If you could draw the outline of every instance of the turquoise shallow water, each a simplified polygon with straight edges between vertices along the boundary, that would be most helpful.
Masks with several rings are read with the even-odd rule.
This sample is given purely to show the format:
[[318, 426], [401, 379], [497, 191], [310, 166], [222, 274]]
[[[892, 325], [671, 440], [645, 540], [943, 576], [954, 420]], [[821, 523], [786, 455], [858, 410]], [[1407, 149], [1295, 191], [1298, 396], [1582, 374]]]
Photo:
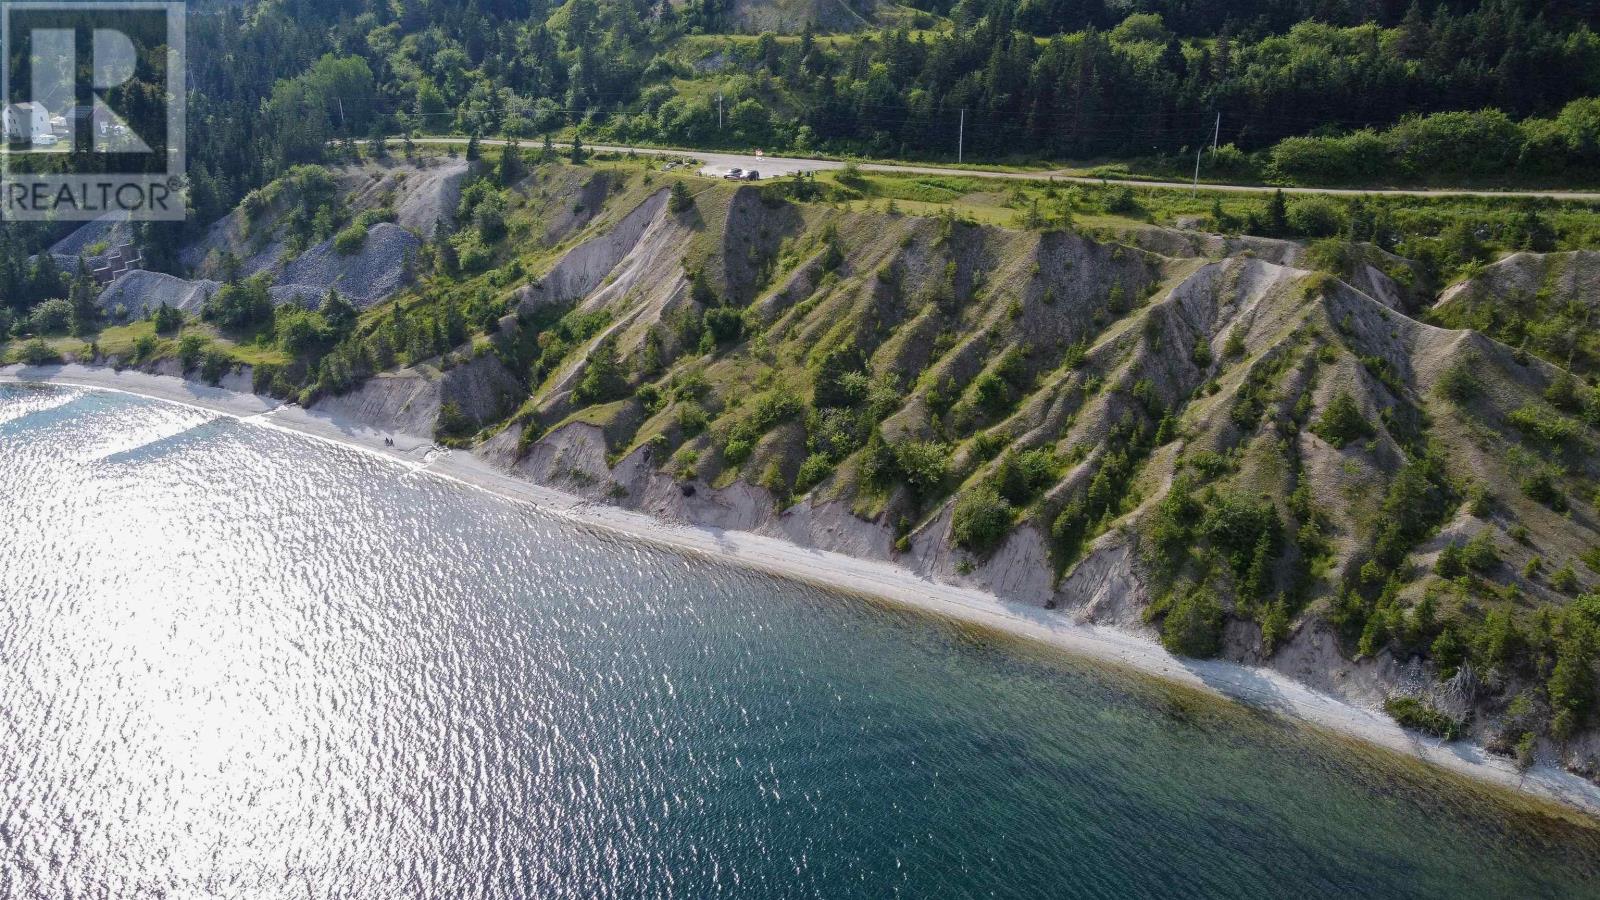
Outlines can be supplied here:
[[532, 509], [331, 445], [155, 401], [64, 388], [0, 387], [0, 872], [0, 897], [1333, 897], [1600, 897], [1600, 830], [1502, 802], [1491, 791], [1341, 743], [1260, 713], [1090, 666], [1040, 648], [572, 527]]

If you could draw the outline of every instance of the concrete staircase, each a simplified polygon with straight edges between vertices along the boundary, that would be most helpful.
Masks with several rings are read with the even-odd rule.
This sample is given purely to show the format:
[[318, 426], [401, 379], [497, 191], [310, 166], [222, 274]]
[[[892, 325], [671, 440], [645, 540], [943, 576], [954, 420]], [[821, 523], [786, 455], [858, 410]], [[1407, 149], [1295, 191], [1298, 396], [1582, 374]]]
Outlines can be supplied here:
[[103, 258], [103, 264], [93, 269], [92, 274], [98, 284], [102, 286], [107, 285], [121, 275], [131, 270], [142, 268], [143, 264], [142, 252], [130, 243], [119, 246], [107, 252]]

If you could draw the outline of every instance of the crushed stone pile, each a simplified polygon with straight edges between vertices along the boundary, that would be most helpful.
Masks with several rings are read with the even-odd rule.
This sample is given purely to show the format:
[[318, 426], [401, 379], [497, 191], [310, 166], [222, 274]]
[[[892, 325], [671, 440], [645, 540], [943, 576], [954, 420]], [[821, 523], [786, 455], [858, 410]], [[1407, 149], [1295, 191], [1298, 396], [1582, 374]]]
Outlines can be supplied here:
[[76, 257], [88, 254], [91, 247], [102, 242], [109, 248], [131, 243], [133, 236], [131, 222], [109, 219], [98, 219], [86, 223], [58, 241], [49, 248], [49, 252], [59, 257]]
[[334, 249], [332, 240], [322, 242], [287, 264], [271, 290], [274, 303], [288, 303], [298, 298], [310, 306], [318, 305], [330, 289], [335, 289], [353, 304], [362, 307], [374, 305], [401, 289], [410, 280], [409, 264], [421, 246], [420, 240], [405, 229], [390, 223], [380, 223], [371, 227], [361, 249], [353, 255], [342, 255]]
[[165, 303], [186, 312], [197, 313], [205, 300], [219, 289], [220, 285], [216, 282], [208, 280], [191, 281], [163, 273], [144, 270], [134, 270], [121, 275], [105, 288], [96, 299], [96, 305], [109, 313], [120, 303], [131, 317], [141, 317]]

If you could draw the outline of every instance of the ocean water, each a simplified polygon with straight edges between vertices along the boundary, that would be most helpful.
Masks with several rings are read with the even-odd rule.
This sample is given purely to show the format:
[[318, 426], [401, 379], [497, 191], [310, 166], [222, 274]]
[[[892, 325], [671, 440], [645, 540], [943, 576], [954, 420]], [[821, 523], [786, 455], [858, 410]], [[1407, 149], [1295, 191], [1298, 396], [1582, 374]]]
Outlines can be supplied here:
[[545, 513], [334, 445], [157, 401], [67, 388], [0, 385], [0, 897], [690, 898], [851, 897], [1600, 897], [1600, 829], [1256, 712], [993, 635], [574, 527]]

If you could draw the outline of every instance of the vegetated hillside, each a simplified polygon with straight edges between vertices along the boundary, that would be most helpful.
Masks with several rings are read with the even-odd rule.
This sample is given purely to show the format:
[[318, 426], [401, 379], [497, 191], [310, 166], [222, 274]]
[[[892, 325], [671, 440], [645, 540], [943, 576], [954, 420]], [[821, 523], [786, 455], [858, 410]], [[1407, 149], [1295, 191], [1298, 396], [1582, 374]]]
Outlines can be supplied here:
[[760, 530], [843, 551], [890, 557], [916, 570], [1062, 610], [1061, 615], [1155, 631], [1174, 652], [1261, 661], [1338, 692], [1389, 699], [1403, 722], [1449, 733], [1464, 726], [1506, 753], [1562, 753], [1574, 768], [1594, 773], [1594, 628], [1600, 547], [1595, 508], [1600, 394], [1561, 369], [1471, 330], [1445, 330], [1409, 317], [1404, 290], [1369, 263], [1357, 271], [1367, 288], [1277, 261], [1299, 255], [1293, 244], [1206, 239], [1199, 253], [1162, 254], [1062, 231], [1027, 231], [793, 203], [752, 187], [712, 186], [676, 208], [666, 189], [650, 194], [520, 292], [520, 329], [568, 310], [540, 339], [530, 395], [506, 424], [479, 431], [480, 453], [526, 476], [661, 514]]
[[[1600, 736], [1595, 726], [1600, 402], [1589, 357], [1590, 253], [1520, 253], [1487, 264], [1491, 246], [1592, 246], [1589, 214], [1557, 204], [1519, 211], [1483, 201], [1202, 198], [1118, 188], [844, 174], [750, 185], [663, 173], [656, 162], [615, 157], [581, 166], [514, 151], [492, 160], [390, 158], [332, 170], [295, 170], [244, 204], [180, 254], [217, 283], [156, 276], [110, 289], [130, 311], [148, 291], [203, 296], [198, 312], [167, 311], [100, 330], [74, 302], [44, 303], [21, 326], [43, 335], [75, 322], [87, 344], [29, 339], [14, 359], [61, 352], [216, 377], [249, 362], [256, 388], [382, 426], [435, 435], [525, 477], [664, 517], [767, 532], [811, 546], [882, 559], [1074, 618], [1147, 632], [1176, 652], [1271, 665], [1333, 693], [1388, 704], [1405, 723], [1446, 735], [1463, 731], [1527, 762], [1543, 755], [1594, 776]], [[417, 242], [398, 293], [363, 310], [335, 295], [299, 304], [272, 282], [312, 260], [357, 260], [318, 248], [365, 246], [381, 222]], [[1298, 241], [1138, 225], [1131, 217], [1364, 240]], [[435, 175], [460, 170], [447, 202]]]
[[849, 33], [878, 24], [879, 7], [892, 5], [871, 0], [734, 0], [729, 5], [722, 23], [731, 30], [752, 34], [767, 32], [784, 34], [799, 33], [808, 28], [830, 33]]
[[[1600, 391], [1560, 366], [1478, 331], [1422, 323], [1495, 292], [1503, 269], [1525, 266], [1558, 287], [1568, 257], [1525, 254], [1486, 268], [1437, 303], [1417, 291], [1419, 265], [1365, 245], [1344, 245], [1343, 255], [1281, 241], [1145, 229], [1096, 237], [1067, 228], [1016, 229], [786, 198], [795, 183], [759, 187], [610, 176], [563, 167], [535, 172], [524, 191], [548, 222], [583, 206], [589, 219], [535, 239], [541, 254], [486, 340], [370, 380], [322, 403], [347, 414], [420, 424], [435, 410], [439, 435], [523, 476], [663, 516], [771, 533], [814, 546], [881, 558], [1078, 619], [1149, 631], [1177, 653], [1266, 663], [1338, 694], [1385, 701], [1402, 722], [1446, 735], [1466, 730], [1502, 753], [1555, 758], [1593, 776], [1600, 747], [1593, 724], [1600, 531], [1596, 519]], [[1540, 301], [1564, 310], [1575, 301], [1557, 292]], [[1345, 277], [1303, 267], [1312, 256]], [[612, 179], [592, 208], [595, 178]]]
[[1596, 306], [1600, 299], [1600, 254], [1586, 250], [1561, 253], [1516, 253], [1483, 268], [1445, 292], [1429, 312], [1430, 320], [1442, 325], [1476, 329], [1526, 353], [1536, 355], [1577, 375], [1591, 377], [1600, 372], [1600, 334], [1596, 330]]
[[[1600, 15], [1592, 4], [1543, 0], [1249, 0], [1159, 0], [1053, 3], [850, 0], [582, 0], [479, 3], [460, 0], [257, 0], [189, 6], [191, 42], [211, 49], [190, 71], [190, 118], [207, 124], [190, 137], [190, 235], [295, 164], [323, 162], [329, 140], [403, 134], [580, 135], [586, 141], [952, 160], [963, 121], [965, 161], [1109, 161], [1168, 176], [1191, 171], [1194, 149], [1220, 134], [1220, 147], [1205, 158], [1205, 178], [1370, 184], [1375, 177], [1413, 182], [1591, 183], [1600, 169], [1595, 96], [1600, 95]], [[183, 225], [146, 228], [176, 246]]]

